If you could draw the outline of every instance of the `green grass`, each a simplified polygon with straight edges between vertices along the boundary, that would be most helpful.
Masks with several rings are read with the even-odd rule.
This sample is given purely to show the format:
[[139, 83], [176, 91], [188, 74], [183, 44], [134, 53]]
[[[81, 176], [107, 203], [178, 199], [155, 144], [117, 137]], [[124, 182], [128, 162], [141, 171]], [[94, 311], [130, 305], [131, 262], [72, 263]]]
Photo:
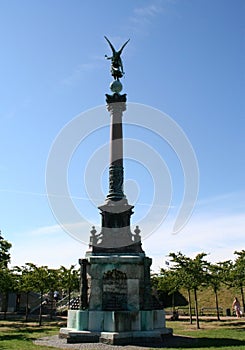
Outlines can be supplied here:
[[27, 324], [22, 321], [0, 321], [0, 350], [40, 350], [55, 349], [50, 347], [44, 346], [40, 346], [33, 344], [33, 340], [45, 336], [54, 335], [58, 333], [59, 328], [56, 323], [45, 322], [43, 326], [39, 327], [37, 323], [27, 323]]
[[[174, 334], [179, 335], [166, 340], [164, 349], [172, 350], [177, 349], [222, 350], [245, 350], [245, 319], [236, 320], [231, 318], [219, 322], [214, 320], [202, 319], [200, 321], [200, 330], [195, 330], [195, 324], [190, 325], [188, 319], [172, 322], [167, 320], [167, 327], [173, 328]], [[49, 322], [45, 321], [43, 326], [40, 328], [36, 322], [30, 322], [26, 323], [20, 320], [10, 321], [2, 321], [0, 323], [0, 350], [50, 350], [55, 348], [44, 346], [40, 346], [33, 344], [33, 340], [46, 336], [58, 334], [60, 326], [57, 322]]]
[[[168, 347], [169, 350], [176, 349], [176, 345], [179, 345], [177, 349], [192, 349], [194, 348], [202, 350], [206, 349], [215, 350], [240, 350], [245, 349], [245, 320], [243, 319], [238, 320], [232, 319], [226, 319], [220, 322], [212, 320], [205, 319], [201, 319], [200, 324], [201, 329], [197, 330], [194, 325], [196, 324], [190, 325], [189, 320], [181, 320], [176, 322], [167, 321], [167, 327], [173, 328], [174, 334], [185, 336], [182, 338], [180, 338], [179, 344], [175, 344], [175, 347]], [[191, 339], [186, 338], [191, 336]]]

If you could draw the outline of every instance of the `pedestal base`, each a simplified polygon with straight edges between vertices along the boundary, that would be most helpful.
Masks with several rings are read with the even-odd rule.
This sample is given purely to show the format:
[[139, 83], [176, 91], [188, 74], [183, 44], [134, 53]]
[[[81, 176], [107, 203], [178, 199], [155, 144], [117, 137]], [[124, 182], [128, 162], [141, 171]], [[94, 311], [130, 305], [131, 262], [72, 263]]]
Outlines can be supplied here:
[[67, 339], [67, 343], [95, 343], [100, 341], [100, 332], [83, 331], [79, 331], [75, 329], [63, 328], [61, 328], [59, 334], [59, 338], [63, 338]]
[[148, 344], [161, 343], [165, 337], [172, 336], [172, 328], [167, 328], [151, 331], [142, 331], [120, 332], [99, 332], [81, 331], [77, 331], [73, 329], [61, 328], [59, 335], [60, 338], [66, 338], [68, 344], [75, 343], [94, 343], [98, 342], [110, 345], [120, 345], [143, 344]]
[[109, 344], [119, 344], [154, 343], [162, 341], [163, 337], [172, 335], [172, 328], [165, 328], [165, 314], [163, 310], [154, 310], [126, 311], [97, 311], [69, 310], [68, 315], [68, 328], [61, 328], [59, 335], [62, 338], [66, 338], [68, 343], [86, 343], [99, 342]]
[[111, 345], [120, 345], [143, 344], [149, 344], [160, 343], [162, 342], [164, 337], [168, 336], [172, 336], [172, 329], [168, 328], [158, 330], [150, 331], [139, 331], [123, 332], [117, 333], [119, 332], [102, 332], [99, 339], [100, 342], [103, 343]]

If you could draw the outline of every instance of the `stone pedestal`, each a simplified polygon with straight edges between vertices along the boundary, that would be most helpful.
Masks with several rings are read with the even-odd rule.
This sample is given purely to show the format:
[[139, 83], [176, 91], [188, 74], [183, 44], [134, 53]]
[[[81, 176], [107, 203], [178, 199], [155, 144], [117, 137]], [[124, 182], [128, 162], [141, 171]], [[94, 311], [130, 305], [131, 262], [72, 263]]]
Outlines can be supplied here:
[[65, 337], [69, 343], [82, 342], [101, 342], [109, 344], [127, 344], [156, 342], [160, 342], [163, 336], [172, 335], [172, 330], [165, 327], [165, 315], [164, 311], [155, 309], [152, 301], [150, 285], [150, 271], [151, 259], [147, 257], [142, 253], [131, 255], [95, 255], [89, 252], [86, 257], [87, 259], [87, 272], [89, 289], [88, 294], [89, 305], [87, 310], [69, 310], [67, 328], [60, 329], [60, 337]]
[[135, 311], [147, 309], [151, 309], [151, 300], [150, 277], [148, 271], [150, 272], [151, 259], [147, 257], [146, 258], [144, 253], [129, 255], [117, 255], [113, 254], [103, 255], [87, 255], [88, 263], [88, 271], [90, 289], [89, 292], [89, 310], [102, 310], [106, 311], [111, 310], [115, 311], [120, 310]]
[[60, 329], [60, 337], [67, 338], [67, 343], [86, 342], [101, 342], [111, 344], [127, 344], [143, 342], [144, 343], [161, 342], [163, 337], [172, 334], [172, 330], [165, 327], [165, 314], [163, 310], [151, 310], [129, 311], [95, 311], [69, 310], [68, 315], [68, 323], [67, 328]]

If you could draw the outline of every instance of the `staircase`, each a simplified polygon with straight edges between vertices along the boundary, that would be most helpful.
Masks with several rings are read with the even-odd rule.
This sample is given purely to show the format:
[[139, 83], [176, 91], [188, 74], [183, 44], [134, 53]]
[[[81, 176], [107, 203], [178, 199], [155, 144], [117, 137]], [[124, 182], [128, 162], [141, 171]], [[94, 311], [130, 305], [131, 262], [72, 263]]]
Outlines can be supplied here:
[[60, 300], [56, 303], [56, 312], [60, 314], [66, 313], [68, 309], [79, 309], [80, 297], [78, 292], [73, 292], [72, 294], [71, 292], [70, 306], [69, 303], [69, 297], [67, 296]]

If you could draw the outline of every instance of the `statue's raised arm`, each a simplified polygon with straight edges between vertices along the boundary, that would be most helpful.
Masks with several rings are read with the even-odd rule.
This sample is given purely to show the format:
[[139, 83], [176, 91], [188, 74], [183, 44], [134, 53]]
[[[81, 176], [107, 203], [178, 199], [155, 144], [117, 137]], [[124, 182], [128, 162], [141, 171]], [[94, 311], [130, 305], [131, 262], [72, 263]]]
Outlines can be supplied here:
[[113, 79], [117, 80], [123, 76], [124, 74], [122, 61], [120, 56], [124, 48], [129, 41], [130, 39], [127, 40], [123, 45], [119, 51], [117, 52], [107, 37], [105, 35], [105, 38], [108, 43], [109, 44], [112, 51], [112, 55], [113, 56], [109, 57], [106, 55], [105, 56], [106, 58], [111, 60], [111, 75], [115, 78]]

